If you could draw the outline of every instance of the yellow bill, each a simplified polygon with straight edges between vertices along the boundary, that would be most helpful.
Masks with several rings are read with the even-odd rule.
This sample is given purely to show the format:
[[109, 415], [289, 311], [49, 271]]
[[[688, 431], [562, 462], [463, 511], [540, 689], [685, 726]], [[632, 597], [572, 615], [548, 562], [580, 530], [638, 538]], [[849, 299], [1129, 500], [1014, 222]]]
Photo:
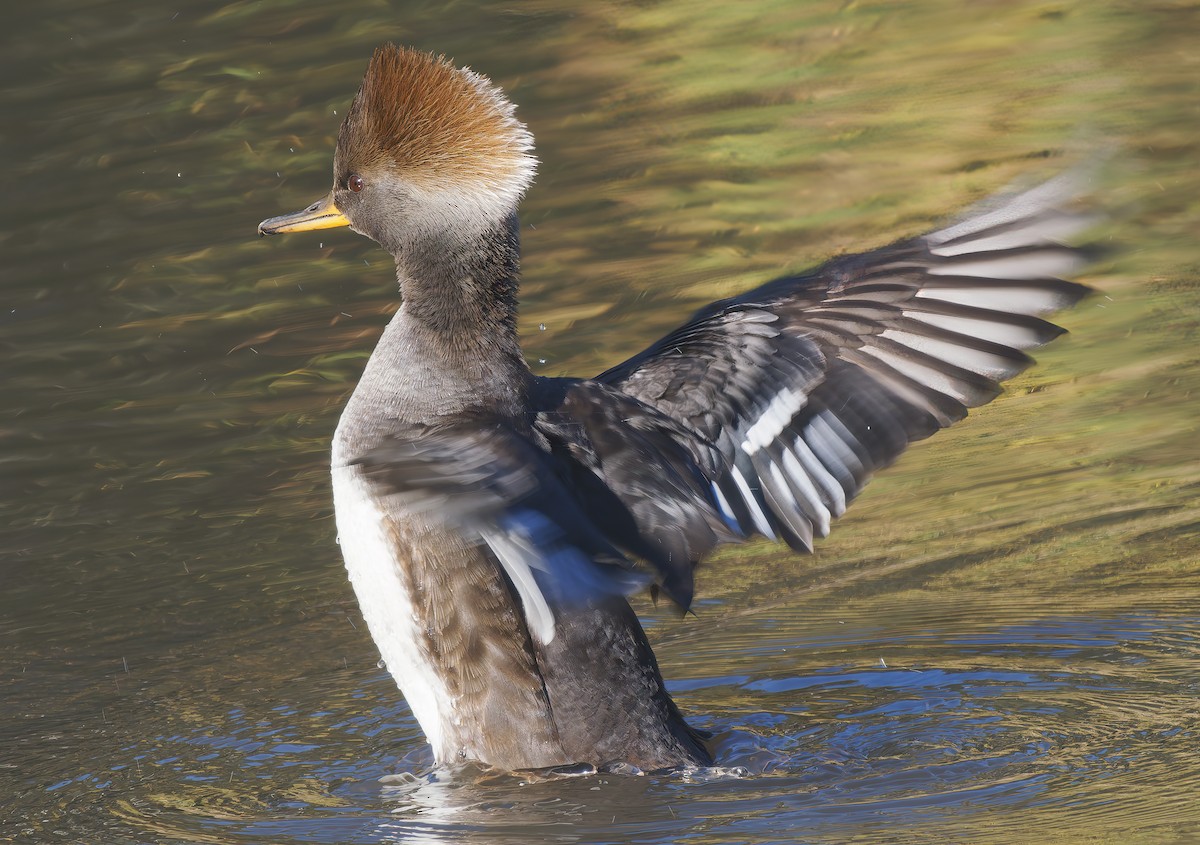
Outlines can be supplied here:
[[258, 229], [260, 235], [297, 232], [348, 226], [350, 221], [335, 207], [332, 193], [301, 211], [266, 219], [259, 224]]

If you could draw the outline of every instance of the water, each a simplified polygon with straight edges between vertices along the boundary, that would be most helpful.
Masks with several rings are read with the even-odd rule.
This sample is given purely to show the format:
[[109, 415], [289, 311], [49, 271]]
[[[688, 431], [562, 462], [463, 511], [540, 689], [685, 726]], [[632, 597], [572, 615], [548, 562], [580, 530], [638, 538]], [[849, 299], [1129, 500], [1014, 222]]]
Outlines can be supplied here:
[[[1190, 841], [1200, 837], [1197, 667], [1200, 606], [1200, 455], [1195, 446], [1198, 292], [1196, 9], [1183, 4], [779, 3], [748, 4], [342, 4], [29, 4], [9, 11], [0, 57], [1, 145], [7, 159], [0, 314], [0, 561], [0, 839], [36, 842], [754, 842], [1108, 840]], [[327, 191], [333, 135], [373, 46], [387, 38], [442, 52], [491, 75], [510, 92], [539, 141], [540, 178], [524, 207], [526, 346], [538, 373], [595, 373], [641, 347], [699, 304], [828, 257], [914, 233], [1017, 177], [1044, 174], [1102, 148], [1110, 161], [1095, 187], [1113, 217], [1095, 236], [1112, 247], [1085, 279], [1102, 293], [1061, 319], [1072, 330], [997, 402], [880, 475], [814, 557], [800, 559], [765, 544], [725, 551], [701, 570], [696, 618], [640, 606], [680, 706], [714, 736], [721, 770], [684, 777], [597, 776], [544, 782], [482, 773], [440, 776], [360, 621], [333, 542], [325, 452], [339, 410], [396, 300], [387, 256], [345, 231], [258, 241], [258, 220], [301, 207]]]

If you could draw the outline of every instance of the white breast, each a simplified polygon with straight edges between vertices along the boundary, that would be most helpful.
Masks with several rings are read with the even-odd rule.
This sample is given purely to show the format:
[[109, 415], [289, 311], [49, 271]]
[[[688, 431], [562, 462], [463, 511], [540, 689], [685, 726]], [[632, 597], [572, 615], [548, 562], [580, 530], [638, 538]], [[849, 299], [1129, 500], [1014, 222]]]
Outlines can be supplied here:
[[332, 471], [337, 530], [345, 564], [365, 621], [388, 669], [396, 681], [439, 760], [447, 759], [453, 752], [442, 745], [449, 739], [442, 727], [453, 711], [452, 702], [444, 685], [420, 649], [416, 608], [405, 579], [397, 564], [385, 522], [385, 515], [371, 496], [367, 483], [355, 468], [336, 465]]

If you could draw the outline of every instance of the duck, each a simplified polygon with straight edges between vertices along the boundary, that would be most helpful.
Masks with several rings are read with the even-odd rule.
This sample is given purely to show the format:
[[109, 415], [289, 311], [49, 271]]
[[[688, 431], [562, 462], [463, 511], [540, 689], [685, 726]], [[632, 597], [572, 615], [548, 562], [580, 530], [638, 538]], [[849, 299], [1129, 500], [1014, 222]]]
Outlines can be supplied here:
[[1067, 245], [1087, 221], [1069, 208], [1073, 190], [1062, 176], [986, 203], [948, 226], [865, 252], [834, 257], [820, 266], [708, 305], [638, 354], [589, 379], [533, 375], [518, 337], [519, 203], [535, 178], [534, 139], [501, 89], [484, 75], [418, 49], [386, 44], [376, 50], [337, 134], [331, 192], [307, 208], [260, 222], [260, 236], [344, 227], [372, 239], [395, 259], [401, 304], [380, 336], [331, 440], [331, 473], [338, 543], [367, 628], [441, 767], [472, 764], [504, 771], [632, 768], [641, 772], [713, 766], [710, 735], [689, 725], [671, 696], [629, 597], [647, 589], [687, 610], [692, 606], [694, 567], [716, 547], [760, 536], [808, 553], [872, 478], [905, 450], [998, 396], [1001, 383], [1033, 363], [1027, 352], [1064, 332], [1045, 316], [1078, 302], [1090, 288], [1068, 279], [1086, 260], [1084, 249]]

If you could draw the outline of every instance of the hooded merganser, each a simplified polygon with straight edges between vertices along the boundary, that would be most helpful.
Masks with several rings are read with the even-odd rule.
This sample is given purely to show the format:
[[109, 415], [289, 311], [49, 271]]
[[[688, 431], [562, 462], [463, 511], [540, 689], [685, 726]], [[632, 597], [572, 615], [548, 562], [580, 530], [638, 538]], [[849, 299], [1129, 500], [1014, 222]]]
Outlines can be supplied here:
[[660, 590], [686, 610], [692, 598], [692, 568], [714, 545], [760, 534], [807, 552], [873, 475], [908, 447], [997, 396], [1000, 382], [1033, 363], [1024, 352], [1063, 332], [1038, 316], [1077, 302], [1089, 289], [1057, 278], [1082, 264], [1082, 253], [1057, 242], [1083, 227], [1083, 219], [1059, 208], [1067, 193], [1060, 178], [996, 204], [958, 224], [867, 253], [840, 257], [807, 274], [786, 277], [707, 307], [637, 356], [591, 379], [534, 377], [517, 339], [518, 203], [535, 175], [532, 138], [501, 91], [485, 77], [425, 53], [386, 44], [377, 50], [337, 136], [332, 192], [305, 210], [261, 222], [262, 235], [349, 225], [395, 257], [403, 303], [380, 339], [337, 427], [331, 451], [336, 523], [347, 568], [369, 630], [441, 764], [469, 760], [507, 770], [624, 763], [654, 769], [712, 763], [701, 734], [687, 725], [664, 686], [653, 652], [625, 596], [641, 588]]

